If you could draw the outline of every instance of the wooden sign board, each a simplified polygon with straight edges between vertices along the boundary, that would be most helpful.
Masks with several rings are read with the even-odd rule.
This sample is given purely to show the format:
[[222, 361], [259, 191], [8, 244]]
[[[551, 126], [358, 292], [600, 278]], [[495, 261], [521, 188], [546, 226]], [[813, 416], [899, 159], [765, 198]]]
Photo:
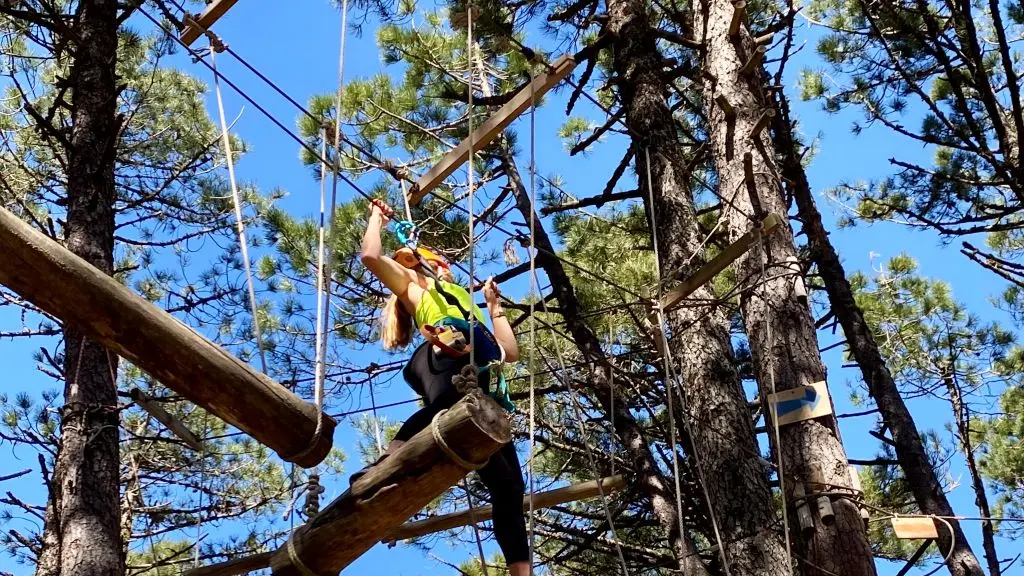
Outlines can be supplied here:
[[897, 538], [904, 539], [938, 539], [938, 533], [933, 519], [925, 517], [896, 517], [891, 519], [893, 529]]
[[820, 381], [808, 386], [804, 386], [776, 393], [768, 397], [768, 402], [775, 406], [771, 411], [777, 416], [779, 426], [821, 417], [832, 413], [832, 407], [826, 381]]

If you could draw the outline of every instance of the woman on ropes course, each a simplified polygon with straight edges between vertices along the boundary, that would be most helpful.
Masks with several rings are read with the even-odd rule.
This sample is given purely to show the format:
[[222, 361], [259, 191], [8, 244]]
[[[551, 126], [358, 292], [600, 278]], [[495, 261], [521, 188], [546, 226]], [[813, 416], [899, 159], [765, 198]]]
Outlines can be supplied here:
[[[426, 405], [405, 422], [385, 452], [372, 466], [378, 463], [430, 424], [436, 414], [453, 406], [462, 397], [452, 380], [473, 361], [482, 366], [477, 379], [481, 389], [496, 399], [509, 411], [513, 409], [498, 368], [503, 361], [514, 362], [520, 357], [516, 339], [499, 301], [500, 291], [491, 278], [482, 288], [494, 331], [488, 330], [482, 311], [473, 304], [467, 290], [454, 283], [450, 268], [443, 258], [422, 247], [402, 247], [392, 257], [382, 254], [380, 233], [393, 214], [392, 209], [378, 199], [371, 202], [369, 219], [362, 241], [361, 261], [392, 294], [382, 312], [382, 344], [387, 349], [403, 348], [411, 342], [414, 322], [426, 341], [416, 348], [402, 374], [412, 389], [423, 397]], [[529, 550], [523, 507], [525, 485], [514, 443], [501, 448], [478, 473], [492, 495], [494, 532], [512, 576], [525, 576], [530, 573]], [[367, 472], [368, 468], [353, 475], [352, 482]], [[471, 324], [474, 353], [469, 351]], [[495, 391], [490, 391], [492, 376], [495, 381]]]

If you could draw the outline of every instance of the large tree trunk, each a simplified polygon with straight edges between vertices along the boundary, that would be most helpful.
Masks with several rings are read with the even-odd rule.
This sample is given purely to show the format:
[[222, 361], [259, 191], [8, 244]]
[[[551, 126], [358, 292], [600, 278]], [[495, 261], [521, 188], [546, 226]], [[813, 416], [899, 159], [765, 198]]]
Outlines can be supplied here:
[[[678, 383], [689, 403], [683, 407], [690, 424], [693, 469], [701, 472], [732, 574], [776, 575], [786, 573], [788, 562], [781, 537], [770, 529], [776, 518], [766, 472], [759, 462], [759, 452], [744, 392], [735, 370], [726, 319], [722, 311], [683, 307], [669, 314], [668, 321], [673, 337], [668, 346], [675, 357], [683, 359]], [[633, 133], [641, 191], [653, 201], [645, 203], [657, 232], [658, 264], [662, 270], [695, 269], [702, 261], [693, 262], [701, 243], [691, 195], [686, 150], [676, 137], [675, 123], [666, 98], [666, 79], [660, 74], [665, 64], [657, 50], [644, 3], [637, 0], [609, 0], [607, 4], [614, 52], [613, 66], [618, 76], [627, 125]], [[693, 294], [697, 298], [712, 298], [708, 288], [700, 288]], [[648, 155], [651, 187], [647, 182]]]
[[[773, 135], [780, 157], [782, 172], [789, 191], [795, 200], [807, 239], [810, 257], [821, 277], [833, 311], [841, 326], [849, 348], [861, 371], [869, 393], [878, 407], [883, 421], [890, 432], [898, 462], [914, 494], [916, 503], [923, 513], [947, 516], [955, 515], [926, 452], [915, 423], [889, 371], [855, 298], [845, 271], [824, 227], [800, 159], [797, 143], [793, 135], [788, 100], [780, 94], [776, 107], [778, 112], [772, 122]], [[981, 575], [982, 569], [959, 523], [951, 518], [955, 543], [947, 567], [953, 576]], [[943, 553], [950, 549], [951, 535], [945, 530], [940, 530], [938, 544]]]
[[[48, 546], [59, 545], [59, 576], [120, 576], [124, 571], [119, 517], [119, 419], [115, 380], [117, 360], [100, 345], [84, 338], [77, 330], [67, 325], [64, 330], [65, 404], [61, 411], [61, 439], [52, 482], [54, 510], [49, 517], [57, 536], [56, 541], [43, 540]], [[72, 117], [67, 179], [68, 211], [64, 238], [69, 249], [109, 275], [113, 273], [114, 223], [114, 175], [115, 147], [119, 124], [116, 112], [118, 91], [115, 74], [117, 51], [117, 2], [113, 0], [80, 0], [74, 19], [74, 58], [70, 71]], [[54, 557], [48, 549], [43, 555]]]
[[507, 142], [502, 142], [501, 147], [502, 159], [518, 209], [528, 223], [532, 217], [536, 225], [533, 235], [537, 249], [536, 263], [546, 274], [562, 311], [568, 329], [585, 360], [592, 377], [588, 386], [615, 424], [615, 430], [626, 452], [626, 458], [635, 474], [634, 484], [650, 501], [656, 518], [679, 562], [678, 567], [685, 576], [699, 576], [707, 574], [692, 540], [680, 530], [680, 522], [674, 489], [658, 468], [648, 440], [618, 392], [612, 389], [610, 374], [611, 367], [601, 347], [600, 339], [583, 320], [582, 311], [571, 281], [560, 261], [551, 255], [556, 253], [522, 181]]
[[[756, 51], [744, 17], [734, 40], [729, 33], [735, 7], [729, 0], [703, 0], [693, 8], [693, 31], [704, 48], [701, 61], [704, 98], [707, 104], [711, 146], [730, 235], [735, 239], [769, 213], [787, 216], [779, 175], [763, 135], [753, 130], [762, 114], [769, 109], [761, 83], [760, 66], [753, 66], [749, 77], [740, 69]], [[826, 380], [825, 369], [820, 356], [813, 319], [805, 301], [795, 292], [793, 278], [780, 273], [796, 255], [792, 232], [787, 225], [764, 239], [765, 251], [756, 246], [737, 261], [738, 281], [754, 283], [740, 296], [741, 308], [762, 399], [775, 389], [779, 391]], [[794, 502], [794, 486], [814, 480], [840, 486], [851, 486], [846, 456], [833, 414], [825, 417], [782, 426], [775, 453], [781, 455], [787, 503]], [[790, 531], [804, 574], [870, 575], [875, 573], [872, 553], [856, 504], [846, 498], [832, 499], [836, 522], [830, 527], [816, 517], [814, 532], [805, 539], [798, 528]], [[745, 179], [745, 163], [751, 176]]]

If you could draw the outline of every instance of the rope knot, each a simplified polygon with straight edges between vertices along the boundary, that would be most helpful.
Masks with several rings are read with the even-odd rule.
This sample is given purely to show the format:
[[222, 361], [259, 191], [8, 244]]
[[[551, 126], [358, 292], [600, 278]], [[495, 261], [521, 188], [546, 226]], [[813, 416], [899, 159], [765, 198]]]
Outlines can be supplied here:
[[318, 514], [320, 507], [319, 496], [325, 492], [325, 488], [319, 484], [319, 475], [315, 473], [311, 473], [307, 482], [306, 497], [303, 509], [303, 512], [309, 519]]
[[478, 380], [479, 369], [475, 364], [471, 363], [462, 368], [459, 374], [452, 377], [452, 382], [458, 393], [463, 395], [474, 394], [482, 394]]

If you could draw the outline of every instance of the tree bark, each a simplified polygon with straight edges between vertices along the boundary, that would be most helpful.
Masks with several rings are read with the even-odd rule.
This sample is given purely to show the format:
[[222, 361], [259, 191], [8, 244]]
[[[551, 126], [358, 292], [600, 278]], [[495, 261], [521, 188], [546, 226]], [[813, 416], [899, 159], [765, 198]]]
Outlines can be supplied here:
[[[117, 361], [101, 344], [88, 340], [73, 326], [64, 326], [64, 405], [61, 411], [61, 438], [54, 471], [55, 509], [51, 519], [56, 526], [60, 576], [120, 576], [125, 572], [119, 521], [119, 418], [115, 380]], [[115, 148], [118, 135], [116, 65], [118, 32], [116, 0], [80, 0], [75, 13], [73, 62], [70, 69], [71, 103], [71, 132], [67, 163], [68, 208], [65, 240], [67, 248], [109, 276], [113, 271], [115, 185], [114, 180]]]
[[[672, 337], [668, 348], [682, 363], [678, 385], [688, 401], [683, 409], [690, 420], [693, 468], [702, 474], [711, 504], [711, 513], [718, 524], [726, 558], [733, 574], [779, 575], [787, 572], [788, 561], [781, 537], [771, 529], [776, 517], [766, 471], [761, 464], [746, 397], [735, 368], [727, 321], [723, 310], [682, 307], [667, 315]], [[692, 175], [685, 172], [687, 151], [677, 138], [674, 120], [666, 98], [668, 80], [662, 76], [663, 60], [657, 49], [644, 3], [637, 0], [608, 0], [608, 32], [613, 36], [613, 67], [618, 76], [627, 125], [634, 136], [640, 187], [656, 233], [660, 270], [696, 270], [703, 261], [693, 257], [702, 249], [689, 183]], [[704, 286], [694, 292], [695, 297], [711, 299], [712, 293]], [[649, 168], [651, 186], [646, 182]]]
[[[729, 0], [703, 0], [693, 8], [693, 29], [702, 45], [703, 95], [709, 111], [710, 142], [729, 233], [734, 240], [770, 212], [784, 217], [788, 214], [778, 170], [772, 158], [770, 142], [758, 127], [764, 128], [762, 117], [770, 108], [762, 88], [761, 65], [747, 65], [758, 53], [743, 15], [737, 36], [730, 37], [730, 24], [734, 17], [734, 5]], [[740, 283], [754, 282], [741, 296], [740, 305], [761, 396], [827, 379], [820, 355], [813, 319], [805, 300], [796, 293], [792, 275], [781, 274], [798, 254], [788, 225], [763, 239], [762, 248], [751, 249], [736, 262]], [[786, 502], [794, 502], [793, 487], [813, 481], [840, 486], [851, 486], [847, 460], [834, 415], [782, 426], [778, 445], [772, 446], [782, 462]], [[798, 528], [790, 533], [804, 573], [862, 576], [875, 574], [873, 556], [857, 506], [847, 498], [833, 499], [834, 524], [829, 526], [818, 516], [813, 534], [805, 539]]]
[[[897, 387], [858, 305], [844, 268], [829, 238], [813, 198], [793, 134], [788, 100], [781, 95], [776, 103], [777, 113], [771, 124], [776, 148], [779, 153], [782, 172], [789, 192], [795, 200], [807, 239], [810, 258], [821, 277], [833, 311], [841, 326], [849, 348], [860, 369], [870, 395], [878, 407], [881, 417], [891, 434], [897, 459], [912, 490], [917, 504], [923, 513], [947, 516], [955, 515], [926, 452], [914, 420]], [[949, 519], [955, 534], [955, 545], [947, 565], [952, 576], [982, 575], [980, 565], [958, 521]], [[938, 544], [941, 551], [949, 550], [951, 539], [946, 530], [940, 530]]]

